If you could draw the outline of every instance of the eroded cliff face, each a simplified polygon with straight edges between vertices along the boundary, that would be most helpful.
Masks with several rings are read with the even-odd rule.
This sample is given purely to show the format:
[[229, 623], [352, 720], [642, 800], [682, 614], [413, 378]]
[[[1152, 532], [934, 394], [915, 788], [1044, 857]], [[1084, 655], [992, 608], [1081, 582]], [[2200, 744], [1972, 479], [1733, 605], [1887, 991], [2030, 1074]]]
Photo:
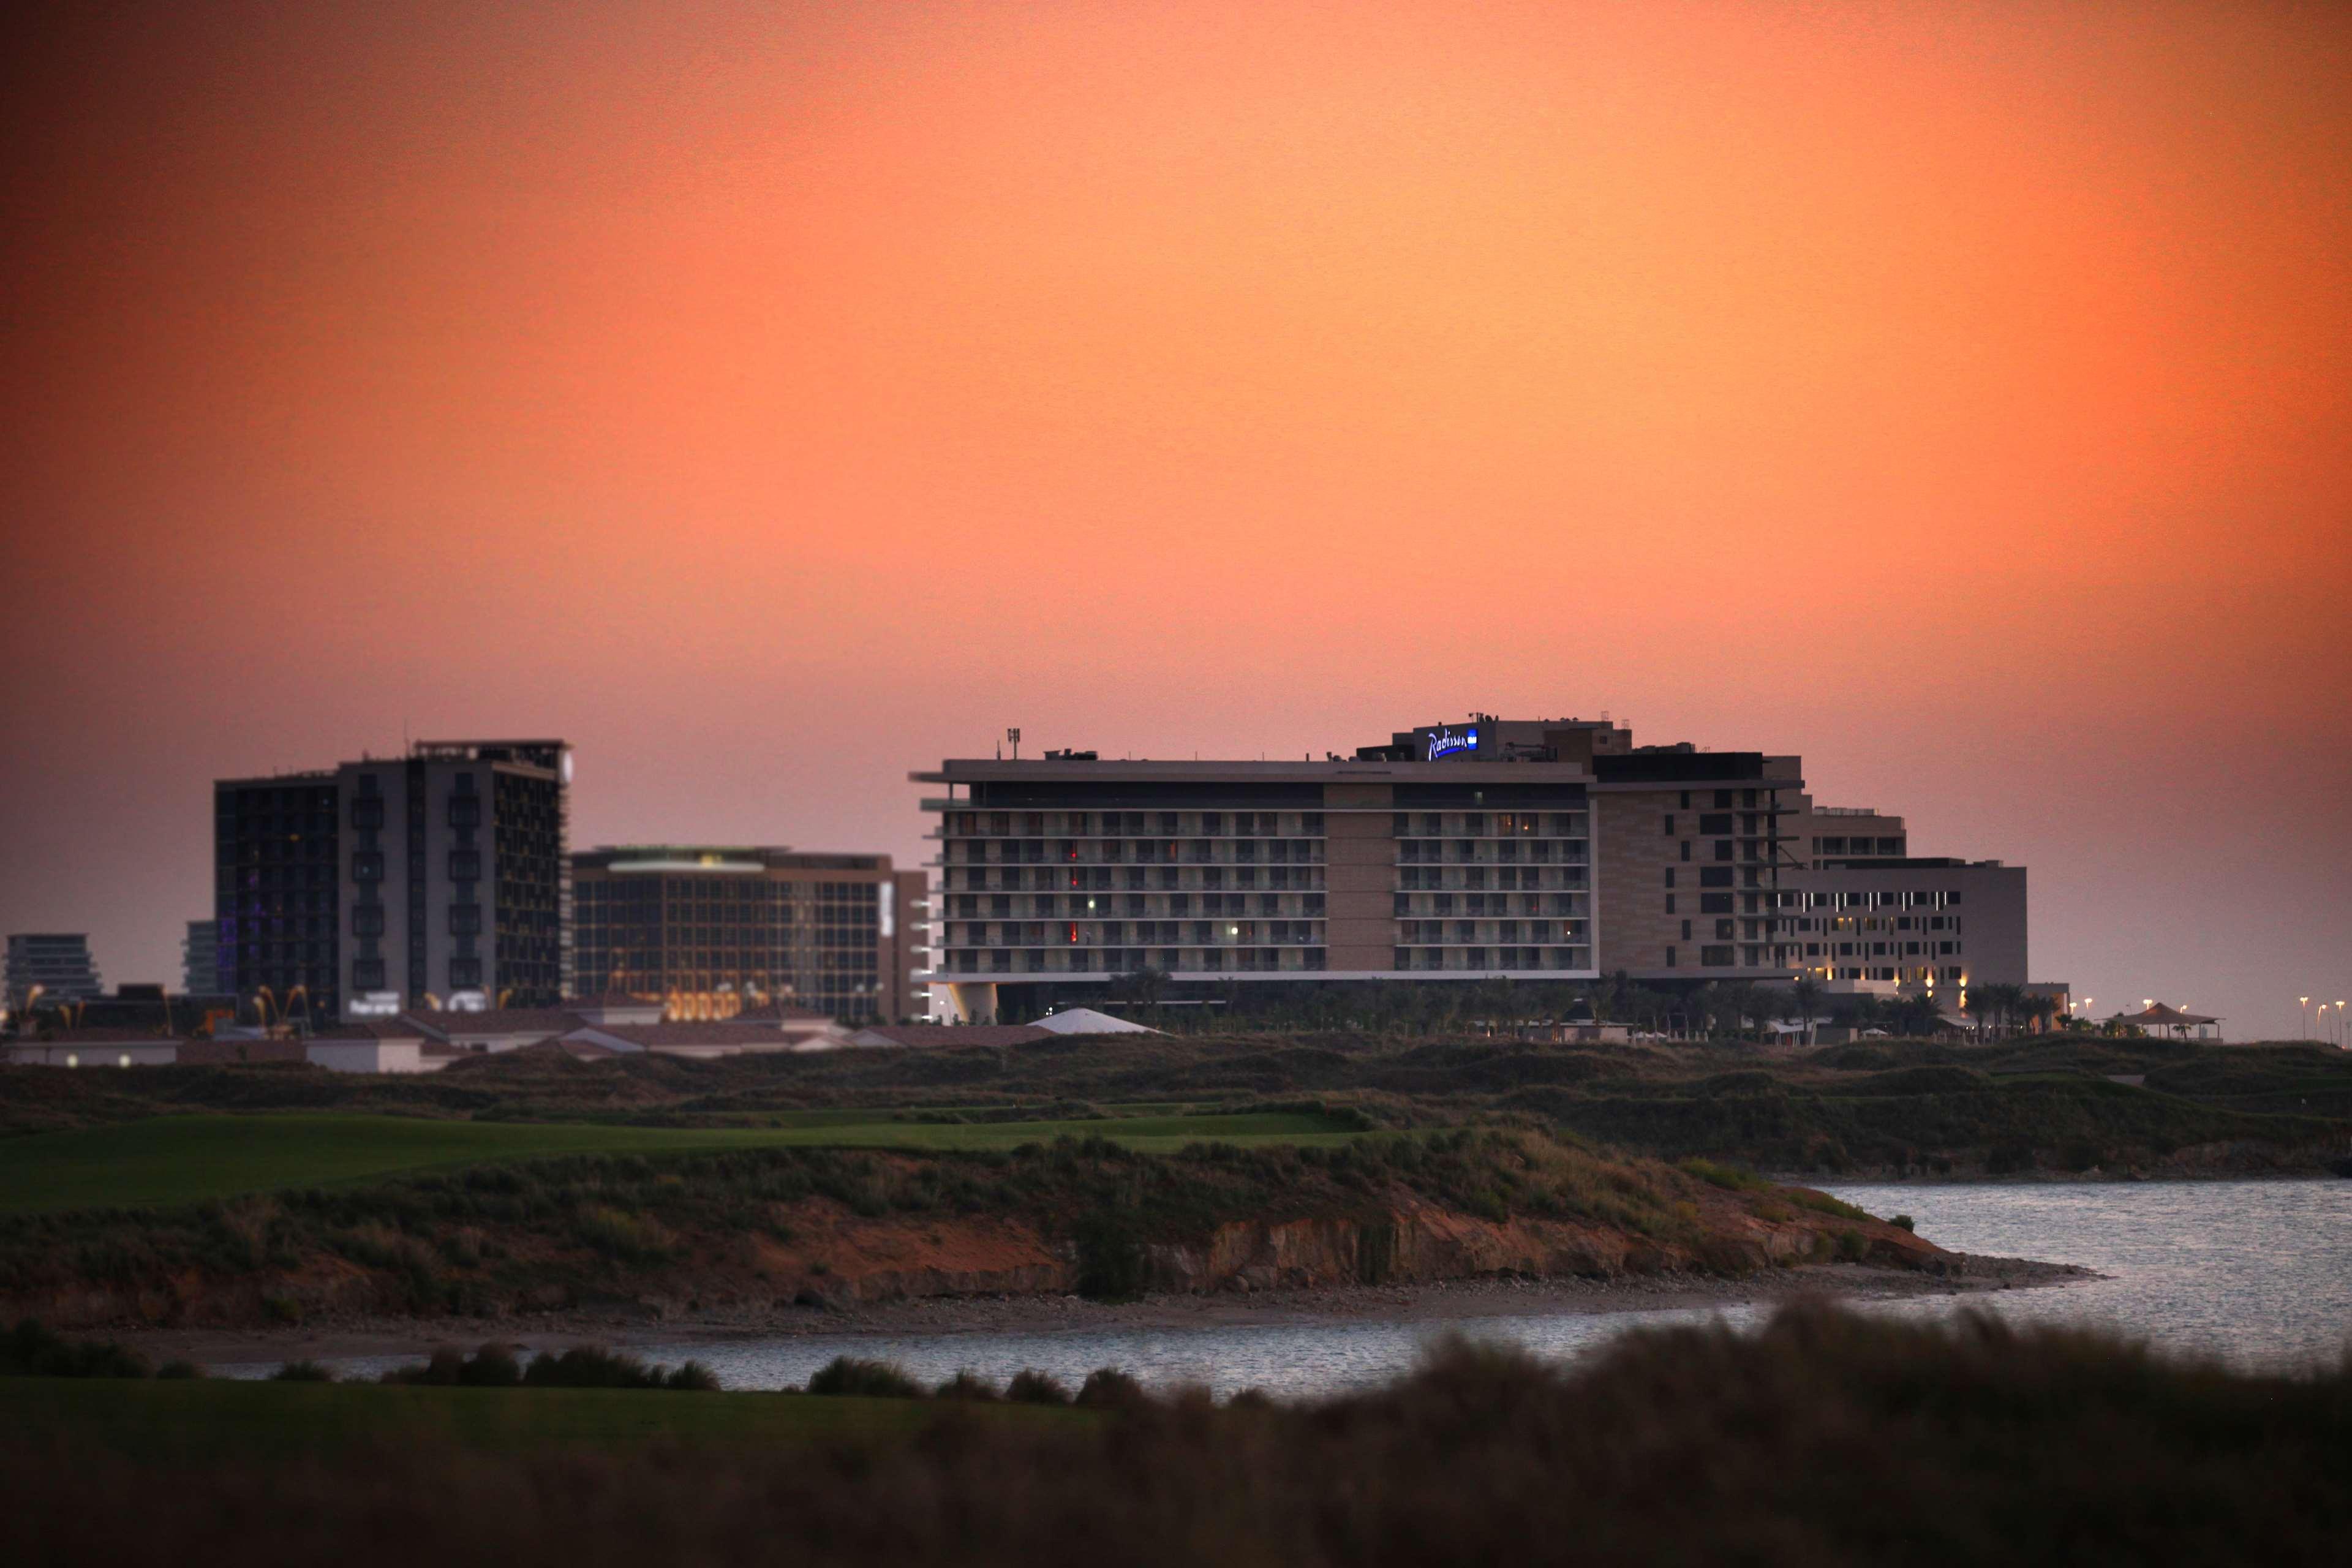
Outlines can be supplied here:
[[[1658, 1240], [1608, 1226], [1519, 1217], [1496, 1220], [1449, 1210], [1400, 1193], [1385, 1205], [1359, 1212], [1225, 1224], [1200, 1240], [1142, 1241], [1140, 1284], [1153, 1293], [1192, 1294], [1509, 1277], [1614, 1277], [1685, 1270], [1733, 1274], [1835, 1257], [1941, 1274], [1958, 1271], [1960, 1259], [1906, 1230], [1874, 1219], [1850, 1219], [1775, 1203], [1787, 1217], [1761, 1218], [1736, 1198], [1713, 1196], [1696, 1205], [1692, 1240]], [[1080, 1246], [1013, 1221], [963, 1221], [937, 1225], [858, 1218], [837, 1212], [801, 1215], [796, 1245], [764, 1248], [761, 1271], [781, 1300], [844, 1306], [910, 1298], [1075, 1292], [1084, 1274]]]
[[[1340, 1213], [1233, 1221], [1198, 1238], [1133, 1238], [1135, 1283], [1150, 1293], [1206, 1293], [1512, 1277], [1612, 1277], [1685, 1270], [1734, 1274], [1832, 1257], [1941, 1273], [1958, 1270], [1959, 1259], [1898, 1226], [1805, 1208], [1801, 1195], [1784, 1189], [1769, 1194], [1708, 1192], [1688, 1206], [1677, 1238], [1660, 1239], [1609, 1225], [1517, 1216], [1497, 1219], [1446, 1209], [1406, 1190]], [[457, 1310], [487, 1315], [589, 1308], [674, 1318], [707, 1308], [845, 1307], [908, 1299], [1076, 1293], [1087, 1283], [1085, 1247], [1063, 1229], [1013, 1216], [866, 1216], [823, 1199], [793, 1205], [772, 1233], [680, 1236], [677, 1255], [660, 1263], [624, 1268], [524, 1236], [496, 1237], [499, 1268], [453, 1279], [444, 1300]], [[0, 1300], [0, 1315], [35, 1315], [62, 1329], [129, 1325], [259, 1326], [362, 1313], [422, 1313], [392, 1271], [320, 1253], [293, 1265], [225, 1279], [185, 1274], [133, 1287], [89, 1279]]]

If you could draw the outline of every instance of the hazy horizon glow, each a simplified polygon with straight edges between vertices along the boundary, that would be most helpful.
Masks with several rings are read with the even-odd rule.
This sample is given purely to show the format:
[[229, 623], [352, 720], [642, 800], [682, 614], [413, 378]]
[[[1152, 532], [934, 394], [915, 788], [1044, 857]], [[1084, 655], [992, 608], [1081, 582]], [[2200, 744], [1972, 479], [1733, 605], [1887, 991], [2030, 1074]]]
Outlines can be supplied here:
[[2352, 10], [2321, 5], [1150, 5], [473, 6], [396, 1], [366, 8], [135, 5], [13, 24], [5, 231], [0, 930], [89, 930], [108, 980], [175, 978], [180, 922], [209, 914], [209, 780], [388, 750], [413, 734], [562, 733], [579, 748], [573, 842], [707, 840], [922, 852], [909, 771], [1024, 725], [1029, 743], [1162, 755], [1318, 754], [1465, 712], [1614, 714], [1644, 739], [1803, 753], [1817, 799], [1904, 812], [1916, 848], [2030, 865], [2035, 972], [2108, 1002], [2156, 994], [2263, 1034], [2292, 1030], [2297, 994], [2352, 992]]

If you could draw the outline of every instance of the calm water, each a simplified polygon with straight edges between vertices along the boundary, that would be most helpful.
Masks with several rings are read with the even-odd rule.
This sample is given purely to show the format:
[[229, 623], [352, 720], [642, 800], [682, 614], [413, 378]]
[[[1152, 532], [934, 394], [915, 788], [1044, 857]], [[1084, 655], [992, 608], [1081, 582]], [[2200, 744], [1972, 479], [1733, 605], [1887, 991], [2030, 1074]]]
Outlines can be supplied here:
[[[1985, 1305], [2018, 1321], [2059, 1321], [2106, 1324], [2161, 1344], [2266, 1367], [2302, 1365], [2342, 1352], [2352, 1327], [2352, 1182], [1943, 1185], [1859, 1184], [1829, 1189], [1878, 1215], [1911, 1214], [1921, 1235], [1960, 1251], [2082, 1264], [2113, 1278], [2049, 1289], [1873, 1304], [1866, 1310], [1897, 1315], [1935, 1315]], [[901, 1338], [853, 1335], [637, 1346], [650, 1361], [702, 1360], [732, 1389], [794, 1386], [839, 1353], [894, 1360], [928, 1383], [969, 1368], [1001, 1382], [1025, 1366], [1048, 1371], [1074, 1386], [1092, 1368], [1118, 1365], [1152, 1384], [1202, 1384], [1222, 1394], [1250, 1387], [1297, 1396], [1378, 1383], [1410, 1366], [1424, 1343], [1450, 1324], [1422, 1322], [966, 1334]], [[1762, 1309], [1736, 1306], [1698, 1310], [1472, 1318], [1457, 1325], [1476, 1337], [1513, 1340], [1547, 1357], [1571, 1357], [1633, 1327], [1717, 1318], [1739, 1325], [1756, 1321]], [[368, 1375], [413, 1358], [356, 1358], [335, 1364]], [[221, 1366], [225, 1375], [263, 1375], [270, 1366]]]

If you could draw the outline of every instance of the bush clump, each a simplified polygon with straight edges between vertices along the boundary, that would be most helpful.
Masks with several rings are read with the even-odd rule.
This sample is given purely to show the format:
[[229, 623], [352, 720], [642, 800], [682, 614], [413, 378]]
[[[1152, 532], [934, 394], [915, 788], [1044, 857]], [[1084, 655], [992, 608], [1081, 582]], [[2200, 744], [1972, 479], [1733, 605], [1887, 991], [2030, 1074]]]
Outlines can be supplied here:
[[971, 1370], [963, 1369], [943, 1383], [934, 1392], [933, 1398], [943, 1400], [958, 1400], [977, 1403], [998, 1403], [1004, 1397], [993, 1383]]
[[1071, 1404], [1071, 1394], [1062, 1384], [1049, 1374], [1034, 1369], [1024, 1369], [1016, 1373], [1006, 1386], [1005, 1398], [1013, 1403], [1056, 1405]]
[[25, 1317], [0, 1339], [0, 1374], [85, 1378], [143, 1378], [152, 1374], [144, 1356], [111, 1342], [68, 1340], [34, 1319]]
[[894, 1363], [844, 1355], [837, 1357], [812, 1376], [805, 1390], [810, 1394], [884, 1398], [918, 1399], [923, 1397], [923, 1389], [911, 1376]]
[[1089, 1373], [1074, 1401], [1078, 1406], [1112, 1409], [1132, 1409], [1149, 1403], [1149, 1396], [1139, 1381], [1120, 1369], [1107, 1367]]
[[387, 1384], [440, 1386], [513, 1387], [523, 1382], [522, 1367], [509, 1348], [493, 1343], [482, 1345], [470, 1358], [450, 1346], [436, 1349], [423, 1366], [393, 1369], [383, 1374], [381, 1381]]
[[688, 1360], [673, 1371], [658, 1365], [649, 1366], [635, 1356], [593, 1345], [581, 1345], [558, 1352], [542, 1352], [532, 1359], [520, 1379], [524, 1386], [714, 1391], [720, 1386], [717, 1377], [698, 1362]]
[[332, 1383], [337, 1381], [336, 1374], [331, 1369], [314, 1360], [304, 1358], [287, 1362], [273, 1373], [268, 1381], [286, 1383]]

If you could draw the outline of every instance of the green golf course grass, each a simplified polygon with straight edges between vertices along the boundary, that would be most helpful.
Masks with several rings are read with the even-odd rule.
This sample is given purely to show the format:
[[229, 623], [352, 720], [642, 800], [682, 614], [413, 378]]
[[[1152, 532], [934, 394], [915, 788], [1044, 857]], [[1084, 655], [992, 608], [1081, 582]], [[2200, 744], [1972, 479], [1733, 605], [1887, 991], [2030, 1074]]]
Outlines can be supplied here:
[[[163, 1460], [301, 1458], [353, 1447], [535, 1452], [552, 1447], [634, 1448], [656, 1442], [737, 1446], [908, 1436], [939, 1415], [940, 1407], [915, 1401], [761, 1393], [714, 1393], [572, 1388], [471, 1388], [341, 1384], [0, 1377], [0, 1429], [37, 1444]], [[986, 1419], [1022, 1422], [1086, 1420], [1090, 1413], [1043, 1405], [958, 1405]]]
[[512, 1123], [378, 1116], [299, 1114], [173, 1116], [0, 1140], [0, 1213], [30, 1213], [194, 1202], [284, 1188], [338, 1185], [491, 1162], [588, 1153], [662, 1153], [777, 1146], [895, 1148], [930, 1152], [1003, 1150], [1065, 1136], [1103, 1136], [1141, 1152], [1168, 1152], [1194, 1142], [1337, 1144], [1359, 1136], [1335, 1118], [1297, 1112], [1171, 1115], [968, 1124], [822, 1111], [778, 1115], [782, 1127], [656, 1128], [585, 1123]]

